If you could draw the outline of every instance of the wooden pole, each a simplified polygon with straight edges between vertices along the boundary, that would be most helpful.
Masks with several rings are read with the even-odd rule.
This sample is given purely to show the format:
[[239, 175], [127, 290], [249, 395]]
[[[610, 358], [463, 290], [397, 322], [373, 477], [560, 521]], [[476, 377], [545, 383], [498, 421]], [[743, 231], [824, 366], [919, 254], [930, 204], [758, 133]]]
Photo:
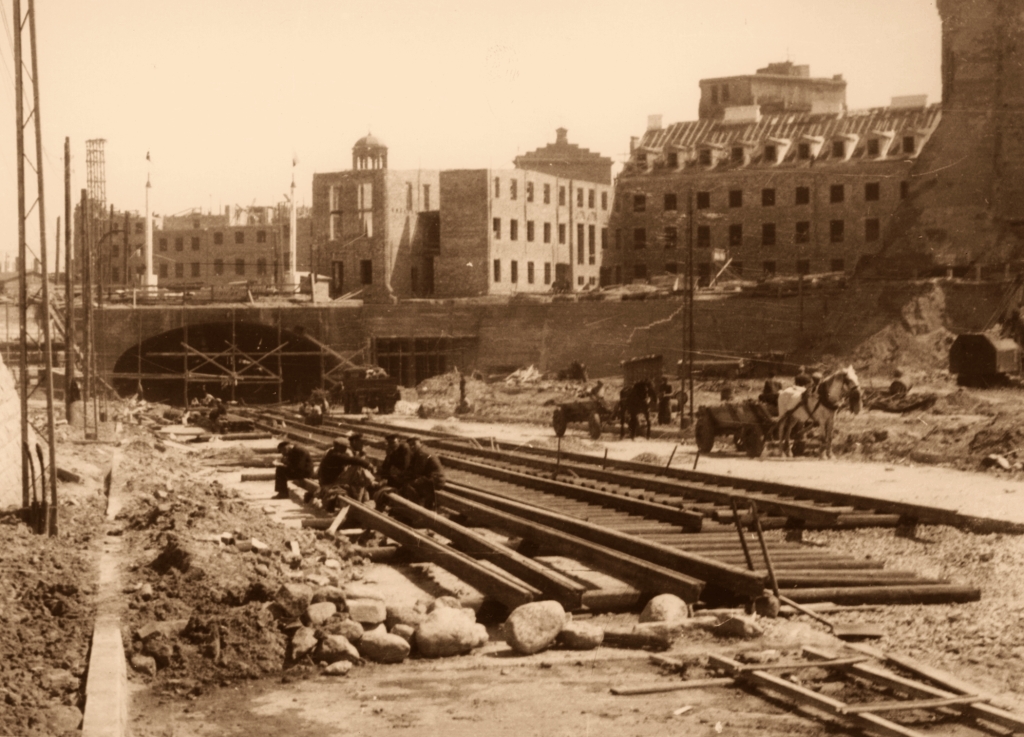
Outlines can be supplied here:
[[66, 136], [64, 144], [64, 180], [65, 232], [65, 348], [65, 393], [66, 419], [71, 423], [72, 388], [74, 384], [75, 362], [75, 322], [73, 261], [71, 188], [70, 179], [70, 140]]
[[694, 407], [695, 401], [693, 372], [694, 368], [695, 340], [694, 315], [694, 305], [695, 285], [693, 271], [694, 227], [694, 213], [693, 192], [691, 188], [689, 199], [689, 211], [688, 215], [689, 223], [688, 274], [688, 331], [689, 335], [687, 360], [690, 407], [689, 414], [691, 427], [694, 422]]
[[27, 251], [25, 221], [26, 213], [25, 193], [24, 104], [22, 45], [22, 17], [20, 0], [13, 0], [15, 85], [18, 203], [19, 312], [19, 348], [19, 383], [21, 422], [22, 468], [22, 488], [23, 508], [28, 510], [30, 506], [30, 489], [29, 464], [31, 457], [25, 458], [29, 443], [28, 414], [27, 328]]
[[81, 236], [83, 317], [83, 378], [81, 396], [83, 404], [83, 429], [84, 437], [89, 438], [87, 406], [92, 393], [91, 378], [91, 334], [92, 328], [91, 317], [91, 220], [89, 211], [90, 205], [87, 190], [83, 188], [81, 194], [80, 216], [81, 220]]

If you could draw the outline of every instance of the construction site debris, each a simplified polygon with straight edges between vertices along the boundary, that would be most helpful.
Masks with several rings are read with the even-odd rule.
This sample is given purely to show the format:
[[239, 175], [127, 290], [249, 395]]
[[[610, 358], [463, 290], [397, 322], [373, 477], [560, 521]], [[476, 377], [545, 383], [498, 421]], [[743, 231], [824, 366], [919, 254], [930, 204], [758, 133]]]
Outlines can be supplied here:
[[513, 650], [522, 655], [529, 655], [545, 649], [554, 643], [569, 617], [559, 602], [549, 601], [529, 602], [518, 607], [510, 613], [503, 626], [503, 632], [507, 642]]
[[687, 618], [691, 615], [687, 603], [677, 596], [670, 594], [662, 594], [654, 597], [647, 603], [639, 616], [639, 623], [674, 621]]

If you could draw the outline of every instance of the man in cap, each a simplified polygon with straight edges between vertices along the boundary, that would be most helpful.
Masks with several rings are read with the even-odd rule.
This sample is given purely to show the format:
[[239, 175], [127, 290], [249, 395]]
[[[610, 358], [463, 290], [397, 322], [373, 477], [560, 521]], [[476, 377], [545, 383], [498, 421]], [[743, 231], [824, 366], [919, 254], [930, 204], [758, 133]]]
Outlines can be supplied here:
[[433, 510], [435, 505], [435, 492], [443, 487], [445, 482], [443, 469], [438, 458], [425, 449], [420, 438], [416, 436], [411, 436], [408, 441], [411, 452], [408, 468], [401, 481], [400, 494], [423, 507]]
[[325, 454], [321, 460], [317, 475], [319, 485], [322, 491], [332, 486], [336, 486], [342, 483], [342, 476], [346, 469], [352, 466], [364, 469], [372, 472], [373, 468], [371, 463], [366, 459], [355, 456], [352, 452], [351, 444], [348, 438], [341, 436], [334, 439], [331, 449]]
[[281, 461], [276, 463], [275, 474], [275, 498], [289, 498], [287, 480], [296, 480], [314, 477], [314, 467], [310, 453], [304, 448], [286, 440], [279, 443], [277, 447], [282, 457]]
[[391, 433], [385, 436], [386, 446], [385, 457], [380, 466], [378, 473], [383, 483], [392, 486], [397, 486], [407, 471], [411, 454], [410, 446], [397, 434]]

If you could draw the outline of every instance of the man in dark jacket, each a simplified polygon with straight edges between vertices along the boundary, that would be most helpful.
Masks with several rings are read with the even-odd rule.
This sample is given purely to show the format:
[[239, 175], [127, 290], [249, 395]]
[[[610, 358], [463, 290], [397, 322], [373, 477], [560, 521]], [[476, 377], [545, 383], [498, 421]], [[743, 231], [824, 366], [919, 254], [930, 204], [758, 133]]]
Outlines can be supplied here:
[[435, 492], [443, 487], [445, 482], [443, 469], [437, 457], [426, 450], [419, 438], [414, 436], [408, 439], [411, 454], [408, 467], [401, 481], [400, 495], [427, 509], [434, 509], [435, 503]]
[[287, 481], [310, 478], [314, 476], [314, 468], [312, 458], [307, 450], [288, 441], [282, 441], [277, 447], [282, 456], [282, 460], [276, 465], [275, 474], [275, 486], [276, 498], [289, 498]]
[[390, 486], [397, 486], [407, 471], [411, 454], [410, 446], [396, 434], [385, 435], [386, 447], [386, 453], [378, 472], [383, 483]]
[[352, 453], [350, 441], [344, 437], [339, 437], [334, 439], [332, 447], [321, 460], [317, 475], [318, 482], [322, 490], [338, 484], [346, 468], [350, 466], [356, 466], [372, 472], [374, 468], [369, 461]]

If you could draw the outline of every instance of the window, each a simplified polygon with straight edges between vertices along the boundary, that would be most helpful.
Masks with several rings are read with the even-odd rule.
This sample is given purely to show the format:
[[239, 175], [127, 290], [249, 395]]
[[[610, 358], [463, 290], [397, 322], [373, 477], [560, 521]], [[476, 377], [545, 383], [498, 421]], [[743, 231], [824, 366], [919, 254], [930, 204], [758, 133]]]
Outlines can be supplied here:
[[872, 138], [867, 140], [867, 155], [873, 157], [878, 157], [880, 153], [879, 139], [875, 138]]
[[584, 264], [583, 257], [585, 243], [585, 238], [584, 225], [581, 223], [577, 223], [577, 229], [576, 238], [578, 254], [578, 264]]
[[501, 240], [501, 218], [493, 218], [492, 223], [492, 228], [493, 236], [495, 240]]
[[832, 220], [830, 223], [830, 243], [842, 243], [844, 240], [845, 222], [842, 220]]
[[357, 209], [363, 235], [369, 238], [373, 237], [373, 182], [364, 182], [357, 185]]
[[735, 208], [742, 207], [743, 201], [743, 194], [742, 190], [729, 190], [729, 208]]
[[677, 197], [675, 193], [664, 193], [664, 210], [669, 211], [673, 211], [677, 210]]
[[580, 286], [584, 285], [585, 281], [583, 276], [581, 275], [577, 277], [577, 284]]
[[245, 235], [244, 231], [235, 231], [234, 236], [234, 240], [235, 244], [244, 244], [245, 240]]
[[608, 227], [601, 228], [601, 246], [602, 250], [607, 250], [608, 246]]
[[710, 208], [710, 192], [706, 191], [699, 191], [696, 195], [696, 205], [697, 209], [705, 209]]
[[224, 263], [222, 259], [214, 259], [214, 275], [218, 276], [223, 275], [224, 271]]
[[534, 262], [530, 261], [527, 264], [527, 282], [532, 285], [535, 281], [535, 277]]
[[710, 226], [705, 225], [697, 226], [697, 246], [701, 248], [709, 248], [711, 245], [711, 231]]
[[843, 203], [845, 194], [844, 189], [844, 185], [830, 185], [830, 203]]
[[621, 229], [616, 229], [615, 234], [615, 249], [617, 250], [622, 247], [622, 233]]
[[809, 143], [798, 143], [798, 158], [801, 160], [807, 160], [811, 159], [811, 147]]
[[719, 89], [717, 85], [713, 85], [710, 87], [711, 99], [712, 104], [718, 104], [719, 100]]
[[360, 274], [361, 284], [366, 285], [371, 285], [373, 282], [373, 273], [372, 260], [368, 259], [360, 260]]
[[830, 262], [830, 270], [833, 272], [845, 271], [845, 266], [844, 259], [832, 259]]
[[900, 186], [900, 199], [906, 199], [909, 195], [909, 181], [901, 181]]
[[168, 263], [160, 263], [159, 266], [158, 273], [159, 277], [164, 278], [168, 278]]
[[870, 182], [865, 184], [865, 201], [878, 201], [880, 198], [880, 184], [877, 182]]
[[184, 263], [178, 262], [180, 263], [175, 263], [175, 278], [184, 278]]
[[634, 195], [633, 200], [633, 212], [644, 212], [646, 209], [646, 196], [642, 194]]
[[699, 150], [698, 160], [700, 165], [705, 166], [711, 166], [713, 162], [712, 154], [712, 150], [707, 148]]
[[191, 277], [198, 277], [201, 275], [200, 268], [200, 262], [191, 262]]
[[431, 193], [430, 184], [423, 184], [423, 209], [429, 211], [431, 208], [431, 201], [430, 197]]
[[543, 200], [544, 204], [550, 204], [550, 200], [551, 190], [550, 184], [543, 184]]
[[832, 142], [832, 156], [836, 158], [845, 158], [845, 141], [841, 140], [837, 140]]
[[810, 261], [806, 259], [796, 260], [796, 271], [798, 275], [808, 275], [810, 272]]
[[258, 230], [256, 236], [256, 243], [267, 243], [267, 234], [265, 230]]
[[513, 178], [510, 182], [510, 200], [517, 200], [518, 196], [518, 181]]
[[664, 245], [665, 249], [675, 249], [678, 244], [678, 231], [676, 227], [672, 226], [666, 226], [664, 229]]
[[734, 163], [744, 163], [744, 147], [732, 147], [731, 152], [731, 161]]
[[558, 201], [559, 206], [566, 206], [566, 186], [560, 186], [559, 189], [559, 203]]
[[515, 259], [510, 262], [510, 282], [514, 284], [518, 283], [518, 263]]
[[495, 177], [493, 181], [493, 185], [494, 189], [493, 196], [496, 199], [500, 197], [500, 177]]
[[795, 243], [799, 244], [810, 243], [810, 221], [797, 221], [795, 227], [795, 234], [794, 239]]
[[740, 224], [733, 224], [729, 226], [729, 245], [736, 247], [742, 246], [743, 240], [743, 226]]
[[200, 250], [200, 237], [191, 237], [191, 250], [196, 251]]
[[548, 286], [551, 282], [551, 262], [544, 262], [544, 284]]
[[566, 224], [560, 223], [558, 226], [558, 243], [564, 245], [566, 242]]
[[493, 281], [496, 283], [500, 283], [501, 279], [501, 264], [500, 259], [494, 259], [493, 264]]
[[777, 147], [774, 145], [766, 145], [764, 149], [764, 158], [766, 162], [773, 163], [777, 163], [778, 156], [777, 155]]
[[642, 263], [635, 263], [634, 266], [634, 278], [644, 280], [647, 278], [647, 269], [646, 264]]
[[245, 260], [242, 258], [237, 258], [235, 261], [235, 275], [245, 275]]
[[329, 240], [340, 240], [342, 231], [342, 212], [330, 212], [329, 227], [329, 232], [328, 236]]
[[584, 190], [581, 188], [577, 188], [576, 206], [580, 208], [584, 207]]
[[533, 242], [535, 238], [534, 235], [534, 221], [526, 221], [526, 238], [528, 242]]
[[765, 276], [774, 276], [776, 272], [776, 262], [773, 260], [768, 260], [763, 262], [763, 272]]
[[412, 183], [406, 183], [406, 210], [413, 210], [413, 187]]
[[596, 191], [593, 189], [588, 189], [588, 207], [592, 209], [596, 208]]
[[588, 225], [588, 238], [589, 260], [589, 265], [595, 265], [596, 239], [596, 225]]
[[551, 239], [551, 225], [548, 221], [543, 224], [543, 243], [550, 243]]
[[175, 237], [175, 251], [183, 251], [184, 241], [183, 237]]
[[678, 168], [678, 152], [668, 152], [666, 159], [668, 167], [673, 169]]
[[267, 262], [265, 258], [258, 258], [256, 265], [256, 274], [259, 276], [265, 276], [267, 272]]
[[762, 189], [762, 206], [766, 207], [770, 207], [775, 205], [775, 189]]
[[730, 88], [727, 84], [723, 84], [721, 88], [721, 99], [722, 103], [726, 103], [730, 101]]
[[902, 147], [903, 153], [910, 154], [915, 153], [915, 138], [912, 136], [904, 136], [902, 140]]
[[168, 238], [160, 238], [158, 242], [158, 247], [160, 252], [166, 252], [168, 248]]
[[638, 250], [646, 248], [646, 232], [645, 228], [635, 228], [633, 240], [634, 242], [634, 249]]
[[509, 225], [509, 237], [511, 241], [516, 241], [518, 238], [518, 221], [515, 219], [511, 219]]
[[774, 246], [776, 243], [776, 227], [774, 223], [762, 223], [762, 246]]
[[601, 209], [607, 211], [608, 209], [608, 191], [601, 191]]
[[880, 237], [880, 220], [876, 218], [870, 218], [865, 220], [865, 225], [864, 240], [867, 242], [871, 242], [878, 241]]
[[801, 186], [795, 188], [795, 205], [805, 205], [810, 203], [810, 188], [805, 186]]
[[527, 202], [534, 202], [534, 182], [526, 182], [526, 198]]

